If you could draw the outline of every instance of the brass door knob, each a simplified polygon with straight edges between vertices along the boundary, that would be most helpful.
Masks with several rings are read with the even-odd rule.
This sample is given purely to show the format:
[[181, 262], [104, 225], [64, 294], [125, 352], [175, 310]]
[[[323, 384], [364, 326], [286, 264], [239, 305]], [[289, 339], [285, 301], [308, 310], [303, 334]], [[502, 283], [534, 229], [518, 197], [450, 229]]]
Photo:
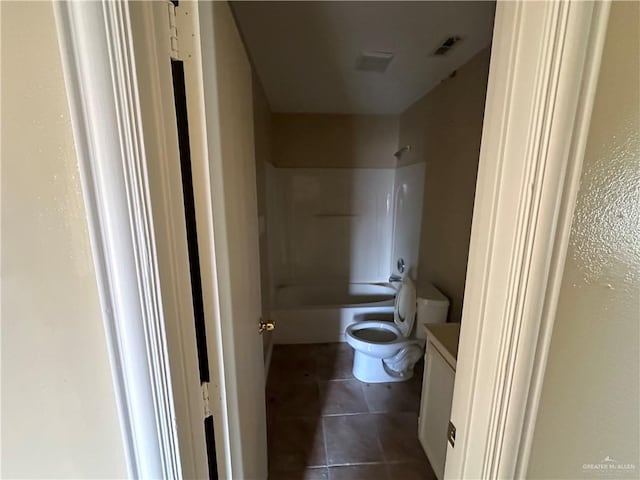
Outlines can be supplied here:
[[275, 329], [275, 321], [265, 321], [261, 319], [259, 321], [259, 325], [258, 330], [260, 334], [261, 334], [266, 331], [271, 331]]

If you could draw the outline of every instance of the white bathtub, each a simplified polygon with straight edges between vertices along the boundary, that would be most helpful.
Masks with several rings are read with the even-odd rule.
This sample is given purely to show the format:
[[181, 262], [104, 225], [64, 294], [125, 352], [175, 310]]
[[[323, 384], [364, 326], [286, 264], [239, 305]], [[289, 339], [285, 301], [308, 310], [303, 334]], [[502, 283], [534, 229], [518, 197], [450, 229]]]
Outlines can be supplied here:
[[393, 313], [395, 289], [387, 284], [361, 283], [347, 284], [315, 285], [296, 285], [279, 287], [275, 293], [275, 304], [271, 314], [276, 323], [274, 338], [275, 344], [290, 344], [336, 342], [345, 342], [344, 333], [347, 326], [356, 321], [384, 318], [389, 319]]

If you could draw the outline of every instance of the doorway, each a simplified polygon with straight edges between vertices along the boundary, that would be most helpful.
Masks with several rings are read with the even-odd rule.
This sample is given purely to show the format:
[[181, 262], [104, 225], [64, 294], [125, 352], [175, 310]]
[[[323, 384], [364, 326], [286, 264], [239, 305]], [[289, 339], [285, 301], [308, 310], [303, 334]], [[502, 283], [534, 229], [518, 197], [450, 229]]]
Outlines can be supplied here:
[[[409, 478], [443, 478], [454, 373], [442, 384], [431, 368], [425, 377], [435, 382], [423, 399], [424, 356], [430, 337], [440, 335], [440, 330], [426, 332], [424, 322], [446, 322], [459, 332], [486, 92], [495, 4], [482, 2], [461, 4], [360, 2], [356, 3], [309, 2], [297, 4], [230, 2], [252, 69], [255, 150], [263, 317], [275, 320], [275, 330], [264, 337], [270, 478], [396, 478], [403, 472]], [[417, 297], [429, 308], [437, 299], [428, 292], [433, 288], [449, 305], [443, 316], [421, 314], [406, 338], [415, 338], [420, 352], [405, 373], [410, 381], [376, 383], [354, 374], [354, 348], [347, 343], [346, 330], [354, 323], [374, 320], [394, 325], [394, 300], [405, 279], [416, 284]], [[450, 348], [457, 352], [457, 336]]]
[[[452, 418], [459, 428], [448, 450], [448, 475], [511, 472], [526, 466], [527, 449], [505, 439], [518, 437], [532, 423], [521, 416], [535, 415], [536, 375], [544, 369], [544, 348], [549, 338], [538, 337], [553, 312], [553, 284], [549, 276], [558, 263], [556, 253], [566, 246], [566, 212], [572, 209], [572, 200], [556, 193], [575, 190], [580, 163], [580, 151], [588, 119], [608, 9], [600, 4], [527, 4], [502, 5], [496, 20], [497, 39], [518, 38], [518, 42], [497, 42], [492, 61], [480, 170], [472, 236], [473, 250], [469, 264], [471, 275], [465, 301], [479, 317], [462, 331], [463, 360], [478, 362], [472, 375], [465, 374], [457, 383]], [[254, 365], [241, 356], [249, 351], [252, 358], [262, 349], [237, 342], [257, 337], [255, 312], [242, 306], [241, 300], [261, 298], [255, 291], [233, 298], [233, 292], [244, 292], [260, 274], [244, 271], [233, 276], [228, 265], [258, 264], [259, 256], [239, 255], [259, 246], [242, 239], [258, 238], [259, 220], [245, 232], [235, 219], [251, 220], [250, 212], [241, 210], [250, 202], [229, 202], [231, 194], [251, 193], [255, 178], [236, 174], [249, 166], [246, 153], [233, 142], [252, 120], [242, 99], [250, 98], [251, 70], [247, 62], [229, 62], [230, 56], [217, 55], [225, 42], [232, 45], [231, 58], [243, 51], [226, 6], [203, 4], [197, 10], [198, 44], [213, 47], [213, 51], [191, 51], [200, 62], [200, 79], [208, 86], [207, 95], [195, 88], [196, 106], [189, 111], [205, 115], [209, 130], [196, 120], [194, 150], [206, 150], [208, 160], [194, 162], [194, 194], [199, 199], [203, 180], [208, 187], [201, 204], [216, 209], [216, 215], [204, 218], [200, 241], [208, 247], [201, 250], [204, 304], [210, 311], [213, 374], [216, 389], [214, 413], [222, 421], [217, 428], [218, 462], [223, 475], [264, 478], [260, 425], [265, 402], [244, 403], [249, 397], [261, 401], [259, 379], [265, 368], [237, 370]], [[117, 169], [139, 167], [140, 157], [131, 144], [122, 143], [129, 135], [138, 139], [140, 119], [131, 114], [132, 124], [117, 122], [120, 103], [112, 97], [132, 85], [124, 64], [111, 62], [106, 52], [128, 53], [121, 44], [101, 43], [84, 29], [70, 28], [78, 19], [89, 18], [100, 32], [123, 23], [119, 6], [102, 11], [87, 6], [71, 15], [61, 12], [63, 39], [73, 45], [86, 45], [92, 56], [81, 50], [69, 63], [72, 102], [87, 102], [86, 91], [116, 107], [102, 132], [87, 120], [106, 116], [90, 101], [88, 111], [72, 109], [79, 127], [81, 155], [88, 171], [102, 173], [86, 150], [87, 138], [103, 148], [94, 151], [119, 151], [124, 164], [110, 165], [117, 175], [82, 180], [98, 209], [89, 214], [100, 232], [145, 232], [145, 220], [150, 218], [141, 190]], [[176, 467], [177, 449], [158, 450], [160, 431], [144, 427], [151, 411], [161, 426], [173, 407], [162, 390], [172, 383], [152, 375], [151, 367], [167, 367], [162, 349], [149, 350], [139, 343], [110, 338], [110, 347], [127, 358], [145, 358], [149, 361], [116, 365], [115, 378], [125, 385], [134, 378], [139, 382], [136, 389], [119, 388], [118, 395], [134, 409], [125, 413], [123, 426], [132, 460], [144, 460], [136, 466], [148, 473]], [[116, 244], [124, 254], [114, 260], [109, 249], [99, 250], [100, 265], [112, 266], [113, 278], [130, 286], [160, 312], [154, 284], [136, 284], [135, 267], [142, 267], [150, 279], [157, 278], [143, 263], [121, 266], [123, 257], [147, 258], [146, 242], [131, 246]], [[126, 339], [144, 338], [145, 328], [162, 329], [162, 322], [126, 302], [129, 297], [107, 295], [108, 288], [102, 290], [108, 311], [137, 314], [104, 318], [108, 329], [122, 328]], [[99, 65], [117, 69], [109, 81], [119, 81], [114, 89], [104, 89], [102, 70], [84, 69], [89, 58], [101, 58]], [[113, 190], [133, 192], [124, 204], [110, 204], [102, 194]], [[500, 178], [519, 178], [533, 189], [532, 196], [523, 194], [523, 184], [507, 185]], [[502, 262], [488, 242], [498, 240], [501, 254], [520, 261]], [[556, 34], [577, 37], [579, 41], [556, 43]], [[138, 436], [131, 435], [126, 419], [141, 426]], [[491, 414], [471, 416], [468, 403]], [[570, 151], [552, 139], [572, 138]], [[503, 278], [525, 279], [504, 289]], [[501, 402], [490, 404], [491, 392], [501, 392]], [[216, 100], [232, 96], [237, 103], [219, 105]], [[498, 351], [486, 338], [500, 339]], [[241, 113], [239, 122], [228, 116], [230, 112]], [[499, 128], [506, 122], [513, 126], [507, 133]], [[548, 130], [535, 130], [534, 125], [552, 125]], [[128, 33], [126, 21], [116, 37]], [[240, 77], [242, 82], [230, 81], [229, 72]], [[505, 158], [523, 158], [522, 162], [504, 162]], [[531, 385], [534, 394], [512, 395], [526, 391]], [[523, 122], [528, 128], [515, 128], [514, 122]], [[160, 396], [143, 397], [148, 392], [161, 392]], [[214, 250], [211, 235], [214, 229], [217, 237]], [[482, 461], [479, 452], [493, 452]], [[557, 87], [564, 95], [549, 95]], [[540, 105], [537, 98], [547, 99], [550, 104]], [[99, 21], [106, 14], [113, 24]], [[139, 455], [152, 450], [157, 457]], [[528, 60], [531, 56], [540, 60], [536, 65]], [[544, 264], [543, 272], [531, 266]], [[566, 58], [577, 60], [567, 67]], [[477, 383], [482, 373], [487, 382]], [[486, 296], [492, 298], [487, 312]], [[162, 432], [171, 438], [171, 428]], [[564, 65], [557, 76], [556, 65]], [[152, 403], [153, 409], [138, 407]]]

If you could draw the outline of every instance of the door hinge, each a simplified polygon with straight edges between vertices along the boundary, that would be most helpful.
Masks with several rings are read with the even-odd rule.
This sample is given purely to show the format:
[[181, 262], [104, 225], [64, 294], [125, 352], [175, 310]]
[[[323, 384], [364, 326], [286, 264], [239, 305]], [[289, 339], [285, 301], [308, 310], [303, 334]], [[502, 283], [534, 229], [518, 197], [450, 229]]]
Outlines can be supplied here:
[[168, 23], [169, 29], [170, 51], [170, 57], [177, 60], [179, 59], [178, 39], [178, 35], [176, 17], [176, 5], [171, 1], [167, 1], [168, 11]]
[[447, 432], [447, 436], [448, 440], [452, 447], [455, 447], [455, 443], [456, 429], [455, 425], [450, 421], [449, 420]]
[[210, 407], [209, 398], [209, 383], [207, 382], [202, 382], [201, 385], [203, 402], [204, 418], [207, 418], [213, 415], [212, 414]]

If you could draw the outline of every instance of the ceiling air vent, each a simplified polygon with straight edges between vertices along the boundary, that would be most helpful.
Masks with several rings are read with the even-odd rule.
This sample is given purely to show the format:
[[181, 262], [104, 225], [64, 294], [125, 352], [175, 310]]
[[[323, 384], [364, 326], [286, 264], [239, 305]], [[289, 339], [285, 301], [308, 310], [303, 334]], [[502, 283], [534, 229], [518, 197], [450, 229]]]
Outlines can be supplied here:
[[446, 54], [457, 44], [463, 39], [459, 36], [450, 36], [437, 48], [433, 54], [435, 56], [441, 56]]
[[359, 70], [382, 73], [387, 69], [394, 56], [392, 52], [378, 51], [363, 51], [358, 59], [356, 68]]

